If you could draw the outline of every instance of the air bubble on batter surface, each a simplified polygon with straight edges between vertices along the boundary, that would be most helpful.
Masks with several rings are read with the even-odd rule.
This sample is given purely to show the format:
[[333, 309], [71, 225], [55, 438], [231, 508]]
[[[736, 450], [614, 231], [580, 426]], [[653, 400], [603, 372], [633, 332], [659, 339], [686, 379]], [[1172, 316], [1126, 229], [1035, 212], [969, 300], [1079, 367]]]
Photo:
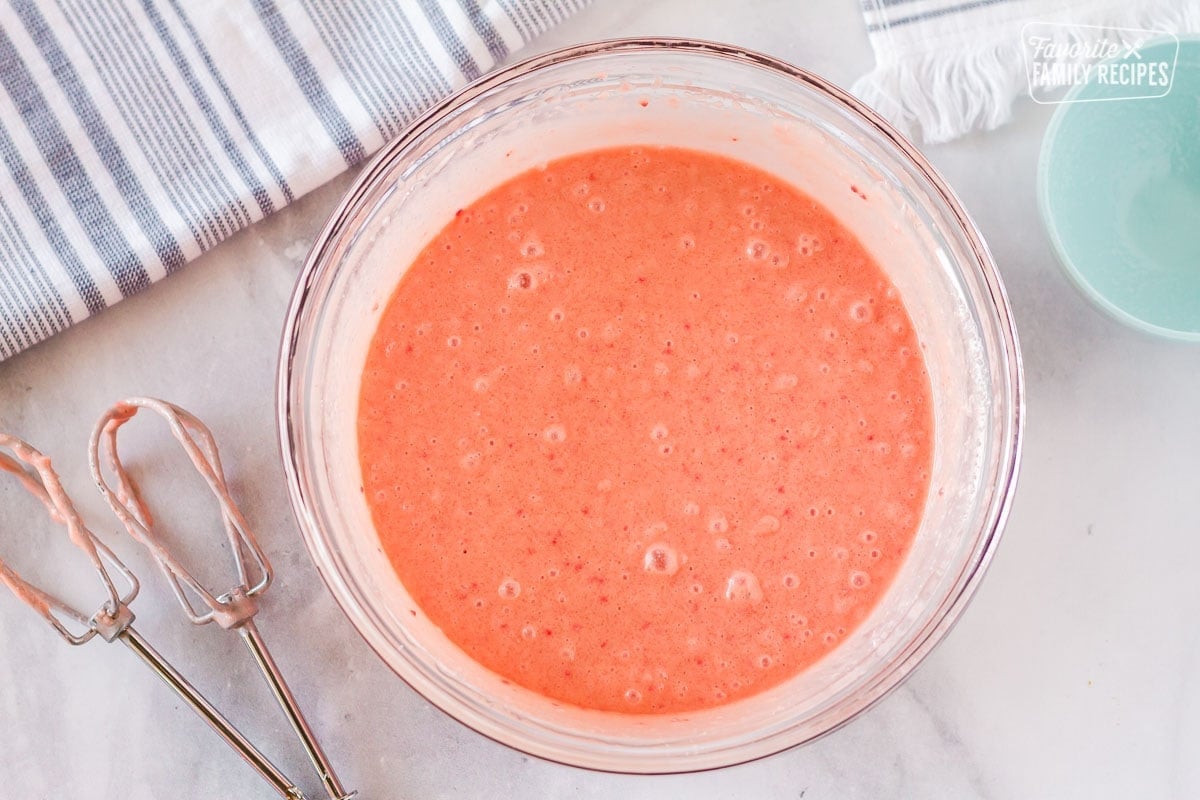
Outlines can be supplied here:
[[804, 256], [809, 256], [821, 250], [821, 243], [819, 239], [812, 235], [806, 233], [799, 236], [797, 242], [797, 249], [800, 254]]
[[[528, 271], [523, 270], [512, 274], [508, 279], [507, 285], [510, 290], [530, 290], [534, 288], [536, 282], [532, 273]], [[506, 310], [502, 310], [501, 313], [506, 313]]]
[[552, 443], [560, 443], [565, 441], [567, 437], [567, 432], [565, 426], [561, 424], [553, 424], [544, 429], [543, 436], [546, 440]]
[[515, 599], [521, 594], [521, 585], [516, 579], [509, 577], [505, 577], [500, 583], [498, 589], [498, 593], [501, 598], [508, 599]]
[[670, 576], [677, 572], [680, 564], [680, 557], [673, 547], [661, 542], [655, 542], [646, 549], [643, 560], [643, 566], [646, 572], [657, 575]]
[[747, 570], [736, 570], [730, 574], [726, 582], [724, 595], [727, 600], [738, 603], [757, 603], [763, 600], [763, 592], [757, 576]]
[[545, 248], [541, 241], [535, 237], [530, 237], [521, 244], [520, 252], [523, 257], [529, 259], [538, 258], [545, 254]]
[[848, 314], [851, 320], [858, 323], [866, 323], [871, 321], [873, 315], [871, 307], [868, 303], [860, 301], [852, 303], [849, 307]]

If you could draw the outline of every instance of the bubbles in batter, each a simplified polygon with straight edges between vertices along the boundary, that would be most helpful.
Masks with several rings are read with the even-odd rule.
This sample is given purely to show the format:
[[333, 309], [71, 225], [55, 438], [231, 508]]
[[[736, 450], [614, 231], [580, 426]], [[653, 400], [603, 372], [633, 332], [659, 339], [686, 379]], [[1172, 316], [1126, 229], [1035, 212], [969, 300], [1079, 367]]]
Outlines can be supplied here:
[[[525, 271], [519, 271], [509, 276], [507, 285], [509, 289], [516, 290], [532, 290], [535, 286], [535, 279], [532, 273]], [[502, 308], [501, 313], [506, 313], [506, 309]]]
[[797, 249], [800, 254], [804, 256], [809, 256], [822, 249], [820, 240], [816, 237], [807, 233], [802, 233], [798, 238], [797, 245]]
[[535, 238], [530, 238], [523, 243], [520, 249], [522, 256], [528, 259], [538, 258], [545, 254], [545, 249], [541, 241]]
[[[655, 169], [663, 157], [685, 177], [689, 161], [668, 149], [644, 148], [641, 156], [587, 155], [599, 167], [568, 159], [469, 208], [412, 266], [380, 327], [364, 377], [360, 423], [364, 491], [388, 558], [445, 634], [488, 668], [551, 699], [630, 714], [687, 712], [768, 689], [841, 643], [890, 582], [912, 539], [900, 515], [917, 520], [921, 503], [906, 483], [930, 456], [919, 413], [929, 409], [922, 387], [905, 376], [919, 370], [921, 353], [911, 324], [868, 254], [811, 201], [757, 173], [741, 183], [665, 176]], [[894, 319], [904, 325], [896, 339], [887, 328]]]
[[753, 260], [758, 261], [766, 259], [769, 253], [769, 249], [766, 243], [760, 240], [755, 239], [748, 242], [745, 248], [746, 255]]
[[674, 548], [662, 542], [655, 542], [646, 549], [643, 560], [643, 567], [647, 573], [665, 576], [673, 575], [678, 571], [680, 564], [680, 557]]
[[727, 580], [724, 595], [727, 600], [738, 603], [760, 603], [763, 598], [763, 592], [757, 576], [751, 572], [743, 570], [738, 570], [731, 573]]

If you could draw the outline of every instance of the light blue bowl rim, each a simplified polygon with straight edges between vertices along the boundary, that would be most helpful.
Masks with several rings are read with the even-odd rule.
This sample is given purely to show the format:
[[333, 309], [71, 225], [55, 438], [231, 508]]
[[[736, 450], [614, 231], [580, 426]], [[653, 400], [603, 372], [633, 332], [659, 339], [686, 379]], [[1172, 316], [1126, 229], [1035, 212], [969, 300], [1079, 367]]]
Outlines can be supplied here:
[[[1076, 103], [1062, 102], [1055, 111], [1044, 135], [1039, 156], [1037, 176], [1037, 197], [1044, 228], [1065, 273], [1086, 297], [1098, 307], [1115, 319], [1138, 330], [1177, 341], [1200, 342], [1200, 331], [1184, 331], [1159, 325], [1136, 316], [1110, 300], [1089, 282], [1084, 272], [1074, 263], [1060, 234], [1049, 204], [1048, 172], [1050, 165], [1050, 153], [1060, 128], [1068, 114], [1079, 107]], [[1200, 49], [1200, 34], [1180, 34], [1175, 37], [1179, 43], [1180, 53], [1186, 48], [1195, 47]], [[1087, 87], [1084, 83], [1071, 88], [1063, 100], [1072, 100]], [[1164, 36], [1144, 46], [1151, 46], [1172, 40]]]

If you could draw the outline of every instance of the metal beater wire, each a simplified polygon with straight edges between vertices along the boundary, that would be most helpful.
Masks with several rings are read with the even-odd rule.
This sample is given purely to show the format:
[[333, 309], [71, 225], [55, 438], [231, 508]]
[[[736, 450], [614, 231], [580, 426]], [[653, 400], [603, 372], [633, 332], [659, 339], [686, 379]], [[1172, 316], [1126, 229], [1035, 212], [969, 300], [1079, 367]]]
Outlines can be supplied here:
[[[161, 567], [185, 613], [194, 624], [200, 625], [215, 621], [223, 628], [237, 630], [317, 771], [327, 795], [333, 800], [348, 800], [357, 793], [346, 793], [254, 623], [259, 597], [270, 585], [273, 575], [269, 561], [231, 497], [212, 432], [192, 414], [170, 402], [137, 396], [117, 403], [96, 424], [88, 450], [93, 479], [130, 536], [147, 548]], [[161, 416], [219, 503], [225, 534], [231, 548], [239, 582], [233, 589], [219, 593], [208, 590], [172, 553], [159, 534], [138, 487], [119, 457], [117, 432], [143, 408]], [[101, 462], [114, 477], [115, 491], [106, 478]], [[191, 598], [197, 599], [204, 609], [197, 609]]]
[[[87, 558], [99, 577], [107, 598], [95, 613], [88, 615], [54, 595], [26, 581], [0, 558], [0, 580], [23, 602], [45, 619], [69, 644], [82, 645], [98, 635], [107, 642], [121, 641], [145, 663], [184, 700], [286, 800], [305, 800], [303, 793], [257, 749], [133, 628], [134, 614], [128, 607], [138, 593], [139, 585], [135, 576], [121, 561], [84, 523], [63, 487], [48, 458], [29, 444], [11, 435], [0, 433], [0, 471], [11, 473], [24, 488], [44, 505], [51, 519], [67, 529], [69, 539]], [[110, 566], [127, 586], [124, 595], [117, 589], [109, 571]], [[71, 631], [68, 621], [82, 629], [78, 632]]]

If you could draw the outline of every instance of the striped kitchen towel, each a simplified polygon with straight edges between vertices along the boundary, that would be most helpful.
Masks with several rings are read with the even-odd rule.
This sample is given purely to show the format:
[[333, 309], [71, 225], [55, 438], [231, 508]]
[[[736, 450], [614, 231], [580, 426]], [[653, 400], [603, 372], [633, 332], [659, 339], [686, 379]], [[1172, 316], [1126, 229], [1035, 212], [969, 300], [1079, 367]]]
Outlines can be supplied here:
[[232, 234], [358, 163], [399, 132], [424, 109], [482, 73], [589, 0], [0, 0], [0, 333], [0, 361], [150, 285]]
[[860, 0], [877, 68], [854, 84], [853, 91], [904, 131], [921, 135], [926, 142], [945, 142], [973, 130], [991, 130], [1009, 120], [1014, 99], [1029, 91], [1020, 34], [1028, 23], [1055, 23], [1066, 39], [1097, 39], [1109, 32], [1132, 29], [1171, 32], [1200, 32], [1200, 0]]

